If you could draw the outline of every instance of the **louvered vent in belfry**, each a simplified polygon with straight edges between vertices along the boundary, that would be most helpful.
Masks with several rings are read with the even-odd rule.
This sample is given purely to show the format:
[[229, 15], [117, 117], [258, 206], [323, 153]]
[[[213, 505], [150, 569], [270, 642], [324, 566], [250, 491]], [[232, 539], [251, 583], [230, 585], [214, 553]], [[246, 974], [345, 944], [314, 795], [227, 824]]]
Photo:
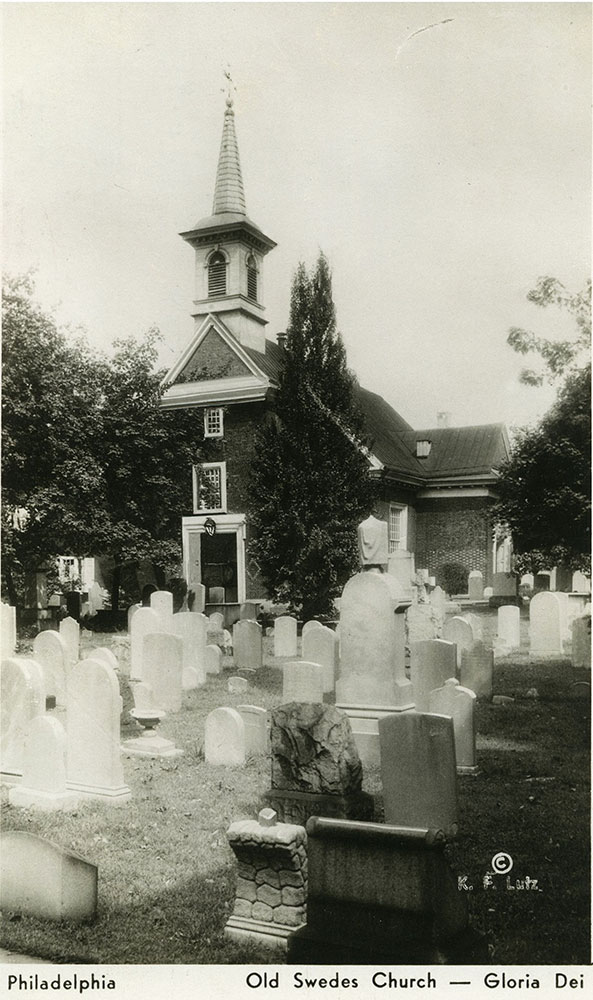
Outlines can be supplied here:
[[248, 298], [254, 301], [257, 301], [257, 270], [254, 257], [250, 255], [247, 260], [247, 286]]
[[223, 254], [219, 252], [215, 252], [210, 258], [208, 266], [208, 294], [210, 297], [224, 295], [226, 294], [226, 262]]

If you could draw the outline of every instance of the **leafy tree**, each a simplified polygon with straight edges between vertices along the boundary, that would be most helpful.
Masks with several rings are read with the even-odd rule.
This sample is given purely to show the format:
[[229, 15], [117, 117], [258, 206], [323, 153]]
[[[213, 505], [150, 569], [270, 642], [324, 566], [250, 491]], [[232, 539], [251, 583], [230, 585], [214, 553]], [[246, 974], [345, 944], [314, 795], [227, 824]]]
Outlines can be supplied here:
[[364, 450], [360, 442], [363, 422], [354, 398], [355, 381], [347, 367], [344, 347], [337, 329], [328, 262], [322, 254], [310, 276], [301, 263], [293, 280], [285, 362], [274, 410], [258, 434], [251, 486], [251, 517], [257, 533], [253, 549], [261, 565], [265, 584], [277, 599], [299, 610], [304, 619], [331, 612], [332, 601], [357, 565], [356, 526], [372, 507], [373, 491]]
[[540, 385], [545, 377], [558, 385], [556, 402], [536, 427], [519, 429], [511, 458], [502, 466], [497, 511], [499, 518], [511, 530], [519, 571], [534, 571], [557, 564], [587, 572], [590, 568], [591, 399], [591, 364], [587, 361], [591, 335], [590, 301], [591, 282], [577, 295], [571, 295], [553, 278], [542, 278], [527, 298], [541, 306], [554, 304], [568, 310], [575, 318], [577, 330], [574, 339], [552, 340], [537, 337], [528, 331], [512, 329], [507, 342], [523, 355], [531, 351], [538, 354], [544, 366], [543, 372], [525, 371], [521, 379], [528, 384]]

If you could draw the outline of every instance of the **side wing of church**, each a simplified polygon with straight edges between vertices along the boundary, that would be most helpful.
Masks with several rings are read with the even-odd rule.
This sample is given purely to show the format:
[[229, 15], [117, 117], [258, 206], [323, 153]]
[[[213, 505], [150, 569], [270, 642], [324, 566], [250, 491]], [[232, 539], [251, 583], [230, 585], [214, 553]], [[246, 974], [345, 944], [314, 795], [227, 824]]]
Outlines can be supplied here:
[[[256, 429], [273, 403], [285, 354], [281, 343], [267, 339], [264, 303], [264, 264], [266, 255], [276, 246], [247, 216], [231, 98], [226, 103], [212, 214], [181, 235], [195, 250], [194, 332], [188, 344], [166, 376], [162, 404], [165, 408], [192, 407], [203, 424], [208, 461], [186, 472], [193, 477], [193, 513], [182, 519], [184, 576], [190, 586], [205, 583], [208, 603], [233, 605], [267, 596], [251, 546], [252, 536], [248, 517], [250, 472]], [[427, 568], [433, 576], [444, 563], [459, 563], [469, 570], [480, 569], [487, 585], [494, 571], [510, 569], [504, 553], [496, 553], [491, 510], [496, 497], [497, 469], [510, 451], [504, 424], [415, 431], [384, 399], [360, 386], [358, 391], [370, 448], [370, 474], [377, 480], [377, 515], [388, 523], [390, 553], [404, 549], [414, 553], [416, 568]]]

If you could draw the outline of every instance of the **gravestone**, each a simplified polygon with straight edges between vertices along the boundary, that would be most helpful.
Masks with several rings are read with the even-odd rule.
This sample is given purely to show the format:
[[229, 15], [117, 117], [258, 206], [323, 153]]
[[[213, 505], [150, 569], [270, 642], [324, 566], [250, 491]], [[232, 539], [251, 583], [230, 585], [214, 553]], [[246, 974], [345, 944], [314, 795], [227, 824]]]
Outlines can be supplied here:
[[456, 678], [448, 678], [443, 686], [431, 691], [429, 699], [429, 713], [451, 717], [453, 721], [456, 764], [458, 773], [469, 774], [477, 772], [476, 757], [476, 735], [475, 712], [476, 695], [473, 691], [460, 685]]
[[541, 592], [534, 595], [529, 605], [530, 621], [529, 629], [530, 649], [530, 654], [536, 656], [561, 656], [563, 652], [562, 639], [562, 621], [561, 606], [556, 594], [549, 592]]
[[560, 612], [561, 634], [563, 641], [569, 641], [571, 637], [571, 633], [569, 625], [569, 595], [565, 592], [556, 590], [554, 594], [560, 605]]
[[268, 737], [267, 712], [264, 708], [247, 704], [237, 706], [237, 710], [243, 720], [245, 728], [245, 744], [247, 753], [259, 754], [267, 752], [269, 741]]
[[66, 733], [60, 721], [52, 716], [40, 715], [31, 720], [25, 739], [22, 782], [9, 790], [9, 803], [14, 806], [50, 811], [74, 809], [79, 802], [79, 796], [66, 788], [66, 754], [67, 750]]
[[302, 826], [277, 822], [277, 814], [273, 809], [267, 808], [260, 811], [257, 821], [245, 820], [233, 823], [227, 832], [228, 841], [238, 863], [234, 910], [225, 927], [225, 937], [235, 940], [249, 939], [271, 947], [285, 947], [289, 935], [305, 923], [307, 887], [306, 833]]
[[495, 652], [505, 655], [520, 648], [520, 609], [512, 605], [507, 605], [499, 608], [497, 614], [497, 635], [495, 645]]
[[155, 704], [153, 696], [152, 687], [144, 682], [138, 682], [134, 684], [133, 691], [134, 706], [136, 709], [143, 710], [149, 708], [159, 708]]
[[468, 595], [470, 600], [475, 601], [480, 601], [483, 599], [484, 591], [483, 577], [481, 571], [477, 570], [474, 570], [469, 573], [468, 582]]
[[493, 595], [495, 598], [500, 597], [512, 597], [516, 598], [517, 594], [517, 578], [515, 573], [498, 572], [493, 574]]
[[[372, 965], [377, 969], [406, 967], [410, 965], [483, 964], [489, 962], [486, 942], [469, 927], [466, 895], [458, 890], [457, 880], [445, 858], [443, 836], [431, 829], [404, 829], [384, 824], [313, 817], [306, 824], [308, 865], [307, 924], [288, 938], [287, 964], [303, 966], [321, 964], [329, 968], [345, 965]], [[387, 979], [391, 972], [380, 972], [377, 987], [392, 985]]]
[[43, 676], [40, 666], [30, 659], [13, 657], [4, 659], [0, 667], [0, 708], [1, 714], [0, 737], [0, 769], [5, 780], [10, 781], [12, 777], [18, 778], [22, 773], [26, 735], [30, 722], [36, 717], [44, 713], [46, 695]]
[[62, 636], [54, 630], [45, 630], [37, 635], [33, 642], [33, 658], [42, 667], [44, 678], [46, 695], [55, 697], [57, 705], [62, 706], [66, 704], [66, 686], [67, 678], [72, 666], [69, 657], [69, 650]]
[[0, 908], [5, 912], [11, 912], [43, 919], [85, 922], [94, 920], [96, 916], [98, 871], [97, 866], [51, 842], [26, 832], [8, 831], [1, 834], [0, 867]]
[[205, 666], [207, 675], [212, 674], [216, 675], [222, 672], [223, 653], [219, 646], [212, 644], [208, 644], [205, 648]]
[[235, 665], [238, 669], [254, 670], [261, 669], [263, 662], [262, 629], [257, 622], [245, 620], [236, 623], [233, 627], [233, 657]]
[[241, 604], [240, 608], [239, 617], [240, 620], [251, 620], [256, 621], [261, 609], [261, 605], [260, 602], [254, 601], [248, 601]]
[[144, 637], [148, 634], [153, 634], [161, 631], [161, 621], [155, 611], [150, 608], [142, 607], [134, 614], [130, 624], [130, 676], [132, 680], [143, 680], [143, 651]]
[[173, 607], [173, 594], [168, 591], [157, 590], [150, 595], [150, 608], [157, 616], [159, 620], [159, 629], [156, 631], [161, 631], [169, 633], [172, 629]]
[[484, 599], [488, 599], [488, 600], [494, 595], [494, 591], [493, 587], [489, 586], [484, 588]]
[[151, 686], [156, 706], [167, 712], [175, 713], [180, 711], [182, 705], [183, 649], [182, 639], [178, 635], [159, 633], [144, 635], [143, 648], [143, 680]]
[[282, 698], [283, 702], [323, 703], [324, 673], [323, 667], [319, 664], [300, 660], [287, 663], [283, 666], [283, 691]]
[[274, 657], [297, 657], [297, 621], [294, 617], [288, 616], [279, 616], [274, 623]]
[[410, 677], [413, 687], [416, 709], [420, 712], [429, 712], [429, 696], [433, 690], [440, 687], [450, 678], [456, 676], [456, 648], [454, 643], [437, 639], [415, 642], [410, 645]]
[[471, 625], [473, 633], [474, 641], [483, 639], [482, 619], [477, 615], [471, 612], [466, 612], [461, 616]]
[[68, 686], [66, 731], [68, 735], [67, 756], [67, 787], [86, 797], [101, 799], [114, 805], [129, 800], [131, 793], [124, 780], [120, 754], [120, 716], [122, 703], [116, 672], [105, 663], [88, 659], [81, 661], [72, 671]]
[[304, 824], [310, 815], [326, 815], [354, 818], [371, 818], [373, 814], [373, 798], [362, 791], [362, 766], [347, 715], [334, 706], [315, 703], [290, 702], [272, 710], [270, 739], [272, 760], [271, 781], [272, 788], [265, 798], [283, 821]]
[[193, 612], [178, 612], [172, 616], [172, 633], [181, 638], [182, 644], [182, 686], [184, 690], [190, 690], [202, 686], [206, 681], [206, 671], [205, 656], [207, 619], [203, 615]]
[[433, 607], [429, 602], [422, 604], [412, 604], [405, 612], [406, 641], [408, 646], [415, 642], [436, 639], [439, 631], [439, 619]]
[[127, 615], [127, 624], [128, 634], [132, 633], [131, 632], [131, 621], [135, 614], [139, 609], [144, 606], [140, 603], [129, 605]]
[[221, 707], [210, 712], [206, 719], [205, 730], [205, 759], [207, 764], [230, 766], [236, 765], [243, 766], [245, 762], [246, 745], [245, 728], [244, 722], [239, 712], [231, 708]]
[[401, 587], [403, 601], [411, 601], [413, 597], [413, 582], [415, 577], [414, 558], [414, 554], [403, 549], [399, 549], [389, 555], [388, 560], [388, 573], [396, 579]]
[[107, 647], [95, 647], [85, 652], [82, 659], [91, 659], [106, 663], [109, 666], [116, 671], [119, 669], [118, 661], [112, 650]]
[[328, 693], [334, 690], [339, 668], [339, 653], [338, 638], [335, 632], [330, 628], [322, 626], [318, 628], [309, 630], [302, 639], [302, 656], [303, 660], [321, 665], [323, 672], [323, 692]]
[[103, 589], [95, 580], [89, 588], [88, 592], [89, 606], [89, 612], [92, 617], [95, 614], [99, 611], [103, 610], [104, 604]]
[[471, 625], [466, 619], [459, 616], [455, 616], [445, 622], [442, 635], [444, 640], [455, 643], [457, 648], [457, 666], [460, 667], [462, 654], [464, 649], [471, 648], [475, 640], [474, 632]]
[[315, 619], [312, 619], [303, 624], [301, 635], [303, 639], [310, 630], [317, 628], [324, 627], [321, 622]]
[[405, 640], [403, 632], [403, 614], [396, 614], [397, 605], [387, 575], [367, 570], [356, 575], [349, 580], [342, 594], [340, 616], [340, 676], [336, 683], [336, 704], [346, 712], [350, 718], [356, 743], [363, 762], [379, 761], [378, 719], [384, 715], [413, 708], [413, 693], [411, 684], [405, 677]]
[[385, 817], [385, 823], [397, 826], [434, 829], [442, 830], [447, 836], [456, 836], [458, 826], [455, 748], [452, 718], [438, 715], [413, 712], [405, 712], [379, 719], [379, 732], [381, 752], [381, 772]]
[[214, 612], [208, 617], [209, 624], [208, 628], [211, 628], [215, 630], [222, 630], [224, 625], [224, 615], [220, 612]]
[[573, 572], [572, 581], [572, 592], [578, 593], [591, 594], [591, 581], [585, 574], [580, 571]]
[[191, 587], [189, 588], [187, 601], [189, 610], [195, 613], [204, 613], [206, 602], [206, 588], [204, 584], [193, 583]]
[[484, 642], [478, 640], [470, 647], [463, 650], [459, 672], [459, 681], [462, 686], [471, 690], [479, 697], [491, 698], [492, 694], [492, 686], [494, 653], [492, 649], [486, 646]]
[[16, 621], [16, 608], [5, 603], [0, 603], [0, 628], [1, 658], [4, 659], [13, 656], [16, 649], [17, 638]]
[[243, 694], [248, 690], [249, 686], [247, 679], [240, 676], [232, 676], [229, 677], [227, 686], [229, 693], [236, 694]]
[[540, 572], [535, 575], [534, 582], [534, 588], [536, 592], [546, 591], [550, 591], [550, 572]]
[[442, 637], [442, 629], [444, 625], [446, 617], [446, 608], [448, 601], [445, 591], [439, 586], [435, 586], [430, 595], [429, 600], [434, 612], [437, 631], [436, 638]]
[[586, 615], [574, 619], [572, 623], [572, 649], [571, 653], [572, 667], [579, 668], [591, 669], [591, 615]]

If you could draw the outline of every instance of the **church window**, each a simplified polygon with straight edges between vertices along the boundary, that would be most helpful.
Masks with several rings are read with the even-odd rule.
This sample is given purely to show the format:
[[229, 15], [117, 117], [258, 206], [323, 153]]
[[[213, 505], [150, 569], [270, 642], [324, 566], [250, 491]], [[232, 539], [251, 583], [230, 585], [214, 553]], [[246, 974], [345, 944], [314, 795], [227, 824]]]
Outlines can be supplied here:
[[416, 458], [425, 458], [429, 456], [431, 449], [431, 441], [426, 439], [416, 440]]
[[204, 437], [222, 437], [224, 432], [223, 413], [222, 407], [211, 407], [204, 410]]
[[257, 301], [257, 268], [255, 258], [250, 254], [247, 259], [246, 265], [247, 269], [247, 289], [248, 297], [254, 301]]
[[209, 297], [226, 295], [226, 261], [223, 253], [219, 251], [215, 251], [210, 257], [208, 263], [208, 293]]
[[407, 541], [407, 507], [390, 504], [389, 510], [388, 531], [388, 551], [390, 554], [400, 549], [405, 549]]
[[207, 513], [224, 512], [226, 508], [226, 462], [219, 463], [205, 463], [199, 466], [193, 466], [194, 513]]

